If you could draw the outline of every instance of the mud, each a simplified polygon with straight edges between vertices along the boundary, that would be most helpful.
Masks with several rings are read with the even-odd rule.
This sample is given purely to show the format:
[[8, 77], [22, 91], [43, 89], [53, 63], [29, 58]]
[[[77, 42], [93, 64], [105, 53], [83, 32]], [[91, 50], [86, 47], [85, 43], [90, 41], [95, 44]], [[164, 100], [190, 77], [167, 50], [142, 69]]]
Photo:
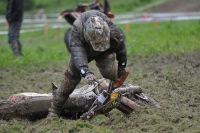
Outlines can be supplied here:
[[[131, 132], [199, 132], [200, 115], [199, 110], [200, 112], [200, 51], [195, 52], [187, 53], [174, 56], [173, 55], [163, 56], [153, 55], [149, 57], [129, 57], [129, 65], [128, 67], [132, 74], [129, 78], [130, 82], [141, 87], [149, 94], [155, 98], [159, 101], [162, 107], [163, 108], [159, 110], [155, 109], [149, 109], [142, 111], [137, 111], [127, 118], [128, 117], [123, 116], [116, 118], [118, 112], [112, 112], [112, 119], [111, 119], [103, 125], [110, 125], [107, 127], [116, 131], [114, 132], [124, 132], [125, 130]], [[118, 125], [117, 129], [112, 125]]]
[[[147, 57], [137, 56], [128, 56], [128, 65], [127, 69], [131, 72], [127, 80], [127, 81], [142, 88], [146, 92], [160, 102], [162, 108], [160, 109], [150, 108], [142, 110], [136, 110], [130, 115], [124, 115], [116, 109], [110, 112], [109, 118], [102, 115], [98, 116], [89, 122], [92, 126], [99, 127], [104, 127], [112, 132], [119, 133], [130, 133], [134, 132], [139, 133], [145, 132], [154, 133], [177, 133], [181, 132], [188, 133], [199, 133], [200, 131], [200, 85], [200, 50], [197, 51], [175, 55], [152, 55]], [[59, 85], [63, 77], [63, 75], [66, 69], [66, 62], [61, 62], [53, 62], [35, 65], [22, 66], [18, 67], [14, 66], [6, 68], [7, 67], [0, 67], [0, 101], [9, 98], [12, 94], [26, 92], [31, 92], [46, 93], [51, 92], [51, 81]], [[53, 125], [47, 120], [45, 119], [34, 123], [30, 123], [23, 120], [12, 121], [10, 122], [0, 120], [0, 127], [17, 124], [13, 129], [21, 126], [22, 127], [21, 131], [26, 132], [40, 132], [42, 128], [50, 129], [45, 131], [51, 132], [52, 127], [54, 127], [53, 132], [63, 132], [60, 128], [56, 130], [55, 128], [58, 125], [64, 129], [66, 126], [71, 127], [71, 131], [81, 132], [86, 130], [82, 129], [77, 130], [77, 127], [72, 126], [76, 122], [73, 120], [70, 121], [66, 120], [52, 120]], [[172, 0], [167, 3], [153, 9], [149, 10], [149, 12], [193, 12], [200, 11], [199, 4], [200, 6], [200, 0]], [[94, 63], [91, 63], [90, 68], [96, 75], [100, 77], [98, 71], [94, 65]], [[80, 86], [84, 84], [84, 80], [82, 80]], [[90, 129], [89, 132], [93, 132]]]
[[[148, 57], [137, 56], [128, 57], [128, 65], [127, 69], [131, 72], [127, 80], [127, 81], [142, 88], [146, 92], [160, 102], [162, 108], [160, 109], [151, 108], [142, 110], [137, 110], [129, 116], [123, 115], [120, 111], [116, 110], [111, 111], [110, 118], [103, 116], [99, 116], [89, 122], [96, 126], [103, 126], [112, 131], [117, 133], [128, 132], [196, 132], [200, 131], [199, 127], [200, 119], [200, 51], [194, 51], [196, 52], [184, 53], [177, 55], [152, 55]], [[31, 91], [41, 93], [46, 93], [51, 91], [51, 82], [59, 84], [62, 79], [66, 67], [66, 63], [51, 62], [51, 63], [32, 66], [14, 67], [4, 68], [6, 67], [1, 67], [0, 76], [0, 87], [1, 91], [0, 95], [0, 99], [4, 100], [14, 93], [29, 92]], [[89, 68], [100, 77], [98, 71], [94, 65], [94, 63], [92, 63]], [[84, 84], [84, 80], [82, 80], [80, 85]]]
[[200, 1], [198, 0], [171, 0], [167, 2], [162, 4], [162, 5], [157, 6], [159, 7], [155, 7], [149, 10], [150, 12], [161, 13], [171, 13], [186, 12], [199, 12], [200, 10]]

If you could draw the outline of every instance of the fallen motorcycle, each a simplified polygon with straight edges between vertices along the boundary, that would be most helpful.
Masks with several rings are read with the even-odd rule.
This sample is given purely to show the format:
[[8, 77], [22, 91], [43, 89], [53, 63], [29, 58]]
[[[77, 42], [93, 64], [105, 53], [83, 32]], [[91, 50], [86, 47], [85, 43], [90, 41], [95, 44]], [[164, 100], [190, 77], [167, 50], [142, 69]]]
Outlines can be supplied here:
[[[109, 84], [104, 78], [98, 80], [94, 84], [90, 85], [87, 84], [80, 88], [74, 90], [64, 105], [62, 109], [61, 116], [66, 118], [75, 119], [89, 120], [95, 116], [101, 114], [108, 114], [111, 110], [115, 108], [119, 110], [125, 114], [129, 114], [137, 109], [142, 109], [148, 107], [149, 105], [157, 108], [161, 108], [160, 104], [153, 98], [149, 96], [145, 93], [143, 91], [139, 86], [135, 86], [129, 83], [127, 83], [121, 80], [116, 80], [116, 82], [111, 81]], [[31, 120], [35, 120], [47, 117], [48, 111], [49, 107], [50, 108], [53, 97], [51, 93], [42, 94], [38, 93], [30, 92], [26, 92], [28, 93], [23, 93], [15, 94], [11, 96], [6, 100], [0, 102], [0, 118], [2, 119], [9, 120], [15, 118], [23, 118]], [[56, 85], [52, 83], [52, 90], [58, 89]]]
[[[102, 114], [106, 114], [110, 112], [113, 108], [117, 108], [118, 109], [125, 114], [129, 114], [134, 110], [139, 109], [146, 108], [146, 107], [135, 102], [136, 100], [137, 99], [133, 100], [134, 98], [129, 94], [127, 94], [127, 90], [125, 92], [121, 91], [124, 89], [119, 87], [121, 87], [121, 86], [125, 87], [125, 89], [129, 88], [131, 85], [131, 84], [124, 83], [124, 82], [129, 74], [129, 72], [127, 72], [115, 79], [110, 81], [110, 82], [107, 86], [98, 96], [93, 103], [89, 110], [79, 117], [83, 120], [88, 120], [92, 119], [95, 115]], [[159, 103], [154, 100], [154, 99], [150, 97], [146, 94], [142, 92], [141, 88], [135, 87], [132, 86], [132, 88], [135, 88], [135, 93], [130, 93], [136, 96], [135, 98], [146, 101], [148, 104], [152, 103], [155, 107], [160, 108], [160, 107]]]

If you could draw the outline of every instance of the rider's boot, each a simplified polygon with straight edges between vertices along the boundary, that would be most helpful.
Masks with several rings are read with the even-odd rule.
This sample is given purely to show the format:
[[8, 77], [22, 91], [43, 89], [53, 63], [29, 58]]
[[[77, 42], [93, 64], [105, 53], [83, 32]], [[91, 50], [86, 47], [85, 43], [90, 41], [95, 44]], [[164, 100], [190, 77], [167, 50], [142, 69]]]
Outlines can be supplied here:
[[18, 40], [18, 43], [19, 53], [22, 57], [23, 56], [22, 49], [22, 44], [20, 40]]
[[15, 43], [10, 43], [10, 46], [15, 56], [19, 56], [20, 54], [18, 42], [13, 42]]
[[80, 81], [73, 80], [69, 80], [66, 76], [64, 80], [63, 78], [62, 84], [61, 82], [60, 88], [53, 90], [53, 101], [51, 103], [51, 107], [49, 109], [49, 113], [47, 117], [59, 117], [63, 106], [67, 100], [69, 96], [73, 91]]

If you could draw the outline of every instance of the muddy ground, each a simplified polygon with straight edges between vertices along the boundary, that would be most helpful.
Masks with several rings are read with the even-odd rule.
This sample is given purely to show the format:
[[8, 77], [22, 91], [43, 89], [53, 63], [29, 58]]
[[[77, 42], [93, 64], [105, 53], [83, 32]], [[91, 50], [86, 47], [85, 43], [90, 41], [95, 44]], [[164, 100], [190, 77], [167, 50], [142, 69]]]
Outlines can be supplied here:
[[200, 1], [198, 0], [169, 0], [169, 2], [164, 3], [160, 5], [148, 10], [149, 12], [160, 13], [172, 13], [187, 12], [199, 12], [200, 10]]
[[[135, 111], [129, 116], [125, 116], [117, 110], [114, 110], [110, 112], [111, 117], [100, 116], [104, 118], [100, 122], [98, 117], [90, 122], [90, 123], [96, 126], [102, 126], [114, 132], [120, 133], [125, 132], [184, 132], [189, 133], [193, 132], [198, 133], [200, 132], [200, 70], [200, 51], [194, 51], [196, 52], [185, 53], [177, 55], [152, 55], [148, 57], [128, 57], [128, 69], [131, 73], [128, 78], [127, 81], [135, 85], [139, 85], [147, 93], [158, 100], [163, 108], [159, 109], [151, 108], [148, 109]], [[10, 68], [1, 67], [0, 76], [0, 86], [1, 90], [0, 99], [3, 100], [7, 99], [11, 94], [32, 91], [42, 93], [51, 92], [51, 82], [59, 84], [63, 76], [63, 74], [66, 68], [66, 62], [50, 62], [52, 63], [31, 66], [15, 67], [8, 67]], [[90, 66], [92, 71], [96, 72], [99, 77], [97, 70], [93, 63]], [[84, 84], [84, 80], [82, 80], [80, 84]]]
[[[128, 56], [128, 69], [130, 73], [127, 81], [135, 85], [139, 85], [146, 92], [151, 96], [157, 99], [163, 108], [159, 109], [151, 108], [143, 110], [138, 110], [134, 112], [129, 116], [125, 116], [119, 111], [114, 109], [114, 110], [110, 112], [110, 118], [103, 116], [99, 116], [89, 122], [91, 124], [98, 127], [104, 127], [112, 132], [119, 133], [127, 132], [134, 133], [146, 132], [153, 133], [183, 133], [200, 133], [200, 50], [187, 53], [182, 53], [178, 55], [152, 55], [148, 57], [132, 56], [134, 57]], [[56, 62], [51, 62], [42, 64], [18, 67], [13, 66], [8, 68], [4, 67], [0, 67], [0, 100], [5, 100], [11, 95], [17, 93], [34, 91], [32, 92], [46, 93], [51, 92], [51, 81], [59, 85], [66, 67], [67, 62], [63, 61], [58, 61]], [[189, 0], [171, 0], [174, 2], [153, 9], [154, 12], [174, 12], [195, 11], [199, 11], [199, 0], [191, 0], [190, 3], [185, 3]], [[44, 120], [23, 127], [24, 132], [28, 131], [35, 132], [40, 132], [40, 128], [49, 128]], [[91, 70], [96, 73], [96, 77], [100, 76], [93, 62], [90, 66]], [[73, 130], [74, 126], [70, 131], [79, 132], [84, 132], [85, 130], [81, 129], [77, 130]], [[49, 132], [62, 132], [59, 130], [53, 130], [49, 129]], [[56, 124], [62, 124], [64, 120], [58, 120]], [[84, 80], [81, 80], [80, 86], [84, 84]], [[50, 124], [50, 127], [56, 126]], [[22, 121], [22, 124], [27, 123]], [[90, 130], [86, 131], [95, 132]], [[36, 125], [34, 127], [30, 125]], [[0, 127], [1, 129], [1, 122]]]

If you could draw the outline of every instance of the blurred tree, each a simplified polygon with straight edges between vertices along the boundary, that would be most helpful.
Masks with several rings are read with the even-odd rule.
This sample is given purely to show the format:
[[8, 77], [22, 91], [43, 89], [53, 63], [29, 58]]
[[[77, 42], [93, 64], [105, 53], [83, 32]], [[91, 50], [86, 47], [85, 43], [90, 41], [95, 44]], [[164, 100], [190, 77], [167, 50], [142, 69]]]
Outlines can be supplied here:
[[24, 11], [28, 11], [34, 8], [35, 7], [34, 0], [24, 0]]
[[[35, 6], [34, 1], [32, 0], [24, 0], [24, 11], [32, 10]], [[5, 15], [6, 14], [7, 0], [0, 0], [0, 15]]]
[[62, 0], [57, 0], [58, 5], [60, 5], [61, 1]]
[[7, 2], [6, 0], [1, 0], [0, 3], [0, 15], [5, 15], [6, 14], [6, 10]]

